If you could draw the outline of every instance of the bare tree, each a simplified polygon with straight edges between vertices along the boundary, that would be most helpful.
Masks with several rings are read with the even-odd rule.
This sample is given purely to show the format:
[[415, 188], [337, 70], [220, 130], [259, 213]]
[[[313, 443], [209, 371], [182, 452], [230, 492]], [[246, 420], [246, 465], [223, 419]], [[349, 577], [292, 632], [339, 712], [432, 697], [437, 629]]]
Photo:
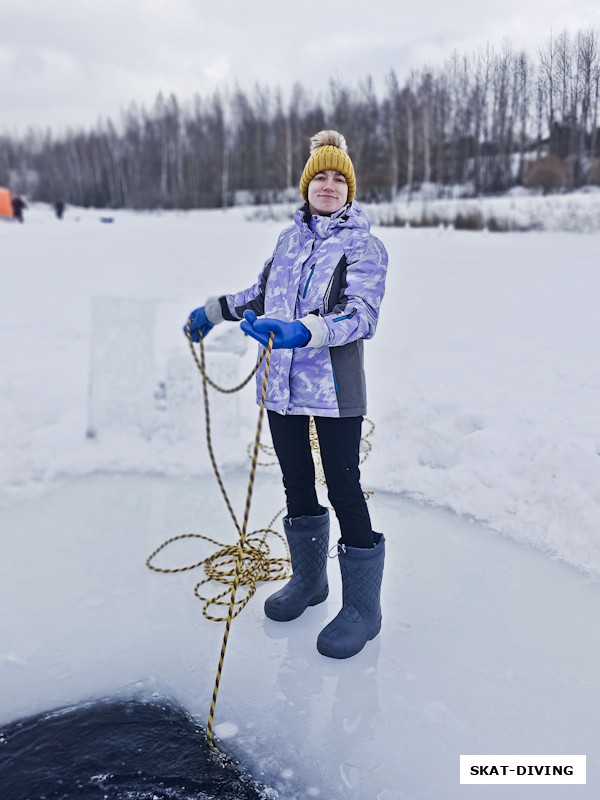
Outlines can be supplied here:
[[69, 130], [60, 137], [31, 131], [22, 137], [0, 136], [0, 181], [32, 193], [32, 199], [54, 200], [59, 193], [67, 202], [85, 205], [137, 207], [227, 207], [240, 189], [256, 202], [271, 201], [297, 182], [307, 157], [309, 137], [321, 128], [336, 127], [346, 135], [359, 178], [360, 197], [372, 200], [393, 196], [405, 185], [410, 192], [421, 183], [436, 182], [440, 195], [448, 184], [472, 186], [476, 194], [506, 189], [523, 175], [534, 151], [539, 158], [553, 153], [567, 162], [578, 185], [589, 177], [592, 160], [598, 157], [598, 126], [600, 110], [600, 40], [593, 28], [570, 36], [566, 31], [550, 37], [533, 60], [524, 52], [515, 53], [508, 41], [497, 52], [489, 45], [469, 54], [456, 52], [442, 65], [413, 69], [403, 81], [392, 69], [381, 96], [369, 75], [354, 88], [332, 79], [324, 96], [311, 94], [298, 82], [287, 99], [281, 90], [259, 85], [249, 94], [238, 87], [184, 104], [176, 97], [159, 95], [150, 110], [132, 104], [118, 124], [102, 120], [88, 132]]
[[[547, 105], [547, 128], [549, 133], [553, 130], [555, 119], [554, 103], [555, 93], [554, 84], [555, 78], [556, 46], [556, 42], [552, 34], [544, 46], [538, 50], [540, 69], [538, 88], [538, 101], [540, 110]], [[540, 130], [539, 135], [541, 140], [544, 131]]]
[[580, 94], [581, 104], [578, 116], [579, 132], [577, 146], [577, 165], [576, 180], [581, 183], [588, 172], [594, 155], [597, 124], [598, 102], [598, 78], [600, 71], [600, 48], [598, 32], [593, 29], [578, 33], [576, 41], [577, 51], [577, 73], [580, 78], [581, 89]]

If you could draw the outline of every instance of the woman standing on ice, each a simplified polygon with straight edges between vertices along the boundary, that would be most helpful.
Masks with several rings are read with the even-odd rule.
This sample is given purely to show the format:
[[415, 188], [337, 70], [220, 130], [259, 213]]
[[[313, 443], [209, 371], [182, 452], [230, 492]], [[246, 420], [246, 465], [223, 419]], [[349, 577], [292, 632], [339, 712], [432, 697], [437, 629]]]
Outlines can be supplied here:
[[[370, 233], [370, 222], [354, 201], [356, 186], [355, 172], [342, 135], [329, 129], [312, 136], [310, 154], [300, 179], [300, 192], [306, 204], [294, 214], [294, 223], [281, 233], [274, 251], [253, 286], [241, 292], [210, 298], [190, 315], [190, 331], [195, 342], [222, 321], [241, 321], [241, 328], [266, 347], [271, 332], [275, 333], [265, 404], [274, 446], [282, 471], [287, 503], [284, 528], [290, 550], [293, 574], [288, 584], [265, 601], [265, 614], [273, 620], [288, 621], [298, 617], [310, 606], [323, 602], [328, 594], [327, 566], [329, 543], [329, 512], [318, 503], [309, 437], [309, 417], [314, 416], [329, 499], [339, 521], [341, 535], [337, 549], [343, 585], [343, 608], [318, 636], [317, 648], [322, 655], [343, 659], [354, 655], [379, 633], [381, 622], [380, 590], [385, 556], [385, 536], [374, 532], [360, 483], [359, 454], [362, 420], [366, 410], [366, 390], [363, 363], [363, 340], [374, 336], [385, 285], [387, 254], [381, 242]], [[262, 368], [256, 378], [259, 402], [263, 380]]]

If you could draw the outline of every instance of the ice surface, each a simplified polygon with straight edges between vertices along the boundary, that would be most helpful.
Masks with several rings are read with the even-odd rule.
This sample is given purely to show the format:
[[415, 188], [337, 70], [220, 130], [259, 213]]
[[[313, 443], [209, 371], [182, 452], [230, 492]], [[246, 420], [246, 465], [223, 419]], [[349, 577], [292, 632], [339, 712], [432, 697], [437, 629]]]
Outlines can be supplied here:
[[[598, 773], [600, 694], [600, 645], [594, 633], [600, 598], [598, 581], [444, 511], [427, 508], [389, 494], [377, 493], [371, 501], [375, 527], [386, 532], [388, 547], [382, 599], [384, 615], [382, 634], [353, 659], [341, 662], [320, 657], [315, 645], [318, 632], [337, 611], [341, 594], [337, 562], [330, 561], [330, 599], [289, 624], [265, 619], [261, 606], [274, 584], [264, 584], [232, 626], [215, 713], [215, 732], [226, 751], [240, 759], [259, 780], [278, 789], [281, 798], [376, 798], [453, 799], [465, 794], [457, 779], [460, 753], [588, 753], [588, 784], [596, 785]], [[192, 589], [201, 574], [156, 575], [145, 567], [145, 558], [164, 538], [192, 531], [233, 543], [236, 534], [212, 480], [106, 476], [68, 481], [38, 499], [0, 510], [0, 524], [5, 534], [0, 572], [0, 603], [12, 611], [0, 623], [0, 679], [2, 702], [1, 721], [94, 698], [162, 695], [173, 698], [206, 725], [224, 625], [205, 620]], [[261, 527], [282, 503], [279, 479], [267, 469], [260, 474], [250, 527]], [[212, 550], [208, 545], [190, 539], [160, 553], [161, 565], [173, 567], [195, 562]], [[248, 475], [239, 470], [226, 477], [236, 508], [242, 508]], [[505, 788], [504, 798], [547, 798], [548, 787]], [[498, 787], [478, 787], [478, 798], [496, 797]], [[569, 799], [583, 797], [587, 787], [569, 787]]]

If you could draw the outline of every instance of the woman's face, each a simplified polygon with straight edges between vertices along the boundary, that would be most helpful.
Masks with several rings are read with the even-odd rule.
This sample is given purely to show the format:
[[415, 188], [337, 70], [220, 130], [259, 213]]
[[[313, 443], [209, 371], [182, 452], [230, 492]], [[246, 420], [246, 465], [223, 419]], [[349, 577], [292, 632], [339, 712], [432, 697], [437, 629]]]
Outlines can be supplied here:
[[346, 204], [348, 195], [348, 187], [346, 179], [342, 174], [334, 170], [328, 169], [317, 174], [310, 182], [308, 188], [308, 201], [311, 214], [328, 216], [336, 212]]

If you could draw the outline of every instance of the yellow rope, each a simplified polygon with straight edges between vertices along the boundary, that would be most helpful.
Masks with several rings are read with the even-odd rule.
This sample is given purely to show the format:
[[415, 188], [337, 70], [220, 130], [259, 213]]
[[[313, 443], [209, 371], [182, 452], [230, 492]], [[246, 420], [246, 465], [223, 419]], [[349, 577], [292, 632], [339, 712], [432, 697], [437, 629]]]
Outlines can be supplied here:
[[228, 611], [213, 693], [207, 727], [207, 738], [209, 745], [213, 746], [213, 740], [212, 731], [214, 714], [231, 623], [234, 617], [236, 594], [241, 577], [244, 560], [244, 548], [246, 541], [247, 527], [253, 490], [264, 411], [268, 378], [274, 333], [271, 332], [267, 348], [264, 375], [254, 448], [250, 471], [247, 496], [242, 527], [238, 544], [237, 555]]
[[[146, 565], [154, 571], [171, 574], [190, 570], [204, 566], [206, 577], [196, 585], [194, 592], [203, 603], [203, 615], [213, 621], [222, 621], [226, 623], [211, 704], [207, 728], [207, 741], [214, 747], [212, 731], [214, 714], [225, 654], [232, 620], [238, 615], [255, 593], [257, 581], [278, 580], [291, 577], [288, 545], [284, 536], [271, 528], [281, 511], [271, 521], [268, 527], [248, 533], [247, 529], [259, 452], [267, 384], [274, 334], [270, 336], [269, 343], [262, 353], [250, 375], [238, 386], [231, 388], [220, 387], [207, 375], [203, 337], [199, 334], [200, 358], [196, 353], [191, 339], [190, 324], [188, 320], [187, 330], [188, 342], [195, 362], [202, 376], [205, 414], [206, 439], [212, 467], [225, 502], [239, 536], [236, 545], [225, 545], [209, 537], [199, 534], [184, 534], [172, 537], [163, 543], [147, 558]], [[233, 393], [244, 387], [256, 373], [262, 361], [266, 356], [265, 371], [243, 520], [240, 526], [223, 482], [215, 457], [212, 441], [208, 385], [223, 393]], [[154, 563], [156, 556], [172, 543], [184, 539], [200, 539], [216, 545], [221, 549], [195, 564], [172, 568], [157, 567]], [[270, 534], [277, 536], [283, 543], [286, 553], [285, 557], [272, 558], [266, 538]], [[204, 597], [199, 591], [201, 586], [214, 580], [226, 585], [227, 589], [213, 597]], [[227, 615], [218, 617], [208, 612], [211, 606], [227, 606]], [[247, 587], [246, 595], [240, 600], [235, 599], [240, 585]]]
[[[203, 603], [202, 610], [206, 619], [216, 622], [223, 622], [228, 617], [211, 612], [211, 607], [229, 606], [229, 600], [223, 600], [230, 592], [229, 588], [216, 595], [206, 596], [199, 591], [201, 586], [215, 581], [230, 587], [235, 570], [230, 568], [231, 563], [235, 565], [238, 553], [238, 545], [226, 545], [210, 537], [199, 534], [191, 533], [175, 536], [165, 541], [148, 557], [146, 564], [153, 571], [166, 574], [175, 574], [203, 567], [206, 577], [197, 583], [194, 589], [195, 596]], [[261, 581], [274, 581], [290, 577], [289, 564], [289, 553], [285, 536], [271, 528], [280, 511], [267, 528], [254, 531], [246, 536], [241, 573], [240, 584], [248, 588], [244, 597], [236, 602], [234, 617], [239, 614], [256, 591], [256, 582]], [[168, 568], [156, 566], [153, 562], [159, 553], [175, 542], [183, 539], [198, 539], [216, 545], [219, 549], [207, 557], [193, 564], [180, 567]], [[272, 557], [269, 545], [265, 541], [267, 535], [277, 536], [282, 542], [288, 556]]]
[[[216, 384], [208, 375], [202, 334], [199, 331], [199, 358], [193, 345], [188, 319], [187, 335], [191, 353], [202, 378], [205, 415], [206, 441], [212, 467], [223, 497], [238, 534], [236, 545], [226, 545], [205, 535], [192, 533], [170, 537], [151, 553], [146, 562], [147, 568], [160, 573], [173, 574], [204, 567], [206, 577], [195, 585], [194, 593], [203, 603], [203, 614], [208, 620], [226, 623], [211, 703], [207, 727], [207, 739], [210, 746], [214, 747], [212, 728], [217, 698], [232, 620], [240, 613], [255, 593], [257, 582], [281, 580], [291, 576], [289, 550], [285, 536], [272, 528], [275, 521], [286, 509], [281, 508], [266, 527], [248, 533], [247, 529], [257, 465], [277, 464], [277, 460], [267, 463], [257, 461], [260, 450], [275, 458], [274, 449], [261, 443], [264, 408], [274, 333], [270, 335], [268, 347], [264, 348], [251, 373], [236, 387], [224, 388]], [[240, 390], [252, 379], [266, 356], [265, 368], [255, 440], [249, 453], [251, 463], [243, 521], [240, 527], [223, 482], [213, 449], [212, 440], [208, 385], [222, 393], [231, 394]], [[220, 549], [194, 564], [171, 568], [155, 566], [154, 559], [172, 543], [186, 539], [199, 539], [215, 545]], [[309, 433], [318, 482], [326, 487], [315, 422], [311, 417]], [[285, 550], [285, 556], [273, 558], [266, 540], [270, 534], [279, 538]], [[225, 584], [227, 588], [214, 596], [205, 597], [199, 588], [212, 581]], [[368, 455], [372, 445], [367, 440], [375, 428], [371, 420], [366, 420], [371, 427], [361, 440], [361, 464]], [[213, 607], [227, 607], [227, 614], [217, 616], [209, 611]], [[240, 586], [247, 589], [241, 600], [236, 598]], [[372, 492], [364, 492], [367, 499]]]

